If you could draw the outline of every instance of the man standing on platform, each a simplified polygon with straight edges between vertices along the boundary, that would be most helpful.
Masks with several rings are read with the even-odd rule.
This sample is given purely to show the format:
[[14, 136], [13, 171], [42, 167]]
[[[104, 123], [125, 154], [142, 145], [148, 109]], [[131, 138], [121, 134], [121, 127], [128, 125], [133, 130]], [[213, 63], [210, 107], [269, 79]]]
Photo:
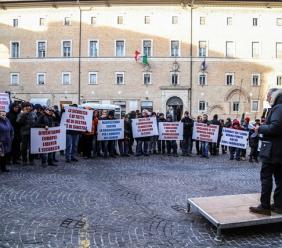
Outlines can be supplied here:
[[[256, 207], [250, 207], [250, 211], [256, 213], [266, 215], [271, 215], [271, 211], [273, 211], [282, 214], [282, 154], [281, 150], [282, 144], [282, 90], [275, 90], [267, 100], [270, 102], [271, 108], [267, 115], [266, 121], [264, 125], [259, 126], [255, 127], [255, 131], [263, 135], [262, 144], [260, 152], [260, 156], [262, 160], [262, 165], [260, 174], [261, 180], [261, 196], [260, 200], [261, 204]], [[271, 195], [273, 183], [272, 178], [274, 176], [276, 187], [274, 193], [274, 204], [270, 204], [271, 200]]]

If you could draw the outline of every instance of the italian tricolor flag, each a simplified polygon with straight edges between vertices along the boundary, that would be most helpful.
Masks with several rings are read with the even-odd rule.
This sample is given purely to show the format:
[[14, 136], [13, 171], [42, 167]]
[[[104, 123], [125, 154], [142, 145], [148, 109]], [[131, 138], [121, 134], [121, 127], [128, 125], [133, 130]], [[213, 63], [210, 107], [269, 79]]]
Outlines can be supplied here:
[[136, 50], [135, 53], [135, 61], [141, 63], [145, 65], [149, 64], [148, 63], [147, 55], [143, 55], [142, 57], [140, 52]]

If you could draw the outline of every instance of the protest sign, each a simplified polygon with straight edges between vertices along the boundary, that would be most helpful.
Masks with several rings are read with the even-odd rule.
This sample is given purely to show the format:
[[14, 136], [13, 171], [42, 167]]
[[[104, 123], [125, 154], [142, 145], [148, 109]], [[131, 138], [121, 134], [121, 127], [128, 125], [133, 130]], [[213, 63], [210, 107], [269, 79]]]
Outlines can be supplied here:
[[6, 93], [0, 93], [0, 111], [9, 112], [10, 99], [8, 94]]
[[93, 112], [92, 110], [88, 110], [75, 107], [65, 107], [65, 111], [62, 116], [61, 123], [61, 125], [66, 127], [67, 130], [83, 131], [83, 132], [87, 131], [91, 132], [92, 128], [92, 122]]
[[66, 146], [66, 131], [65, 127], [60, 126], [62, 127], [56, 127], [50, 128], [47, 130], [43, 128], [31, 128], [31, 153], [34, 154], [38, 154], [54, 152], [62, 150], [65, 150]]
[[104, 140], [115, 140], [124, 139], [124, 120], [118, 119], [120, 120], [99, 120], [98, 125], [98, 134], [97, 138], [99, 141]]
[[145, 117], [147, 118], [132, 119], [132, 125], [133, 137], [135, 138], [152, 136], [157, 135], [159, 135], [158, 132], [156, 117]]
[[159, 140], [183, 140], [183, 123], [181, 122], [159, 122]]
[[221, 140], [221, 143], [219, 144], [231, 147], [246, 149], [247, 147], [247, 142], [249, 134], [249, 132], [248, 131], [244, 131], [228, 128], [223, 128]]
[[191, 137], [195, 140], [197, 140], [209, 142], [216, 143], [218, 139], [219, 126], [217, 125], [208, 125], [204, 123], [194, 122], [193, 131], [193, 137]]

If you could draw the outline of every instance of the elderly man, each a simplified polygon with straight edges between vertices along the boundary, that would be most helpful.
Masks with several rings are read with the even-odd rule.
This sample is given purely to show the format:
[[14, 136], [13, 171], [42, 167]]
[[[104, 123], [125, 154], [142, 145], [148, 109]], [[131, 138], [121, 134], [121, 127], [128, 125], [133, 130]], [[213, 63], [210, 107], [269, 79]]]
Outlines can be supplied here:
[[[281, 150], [282, 144], [282, 90], [272, 91], [271, 98], [268, 93], [268, 100], [272, 108], [268, 111], [265, 124], [255, 128], [255, 131], [263, 135], [262, 145], [260, 152], [260, 156], [262, 160], [262, 166], [260, 174], [261, 180], [261, 196], [260, 200], [261, 204], [256, 207], [250, 207], [250, 211], [256, 213], [266, 215], [271, 215], [271, 211], [273, 211], [282, 214], [282, 154]], [[276, 187], [274, 193], [274, 204], [270, 204], [271, 200], [271, 195], [273, 183], [272, 177], [274, 176]]]

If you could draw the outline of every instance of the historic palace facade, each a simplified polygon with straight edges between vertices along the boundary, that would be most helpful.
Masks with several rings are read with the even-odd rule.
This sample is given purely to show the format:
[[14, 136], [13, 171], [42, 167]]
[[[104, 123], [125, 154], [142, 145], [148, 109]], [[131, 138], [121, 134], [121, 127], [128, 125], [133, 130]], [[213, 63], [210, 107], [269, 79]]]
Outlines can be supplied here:
[[[146, 108], [165, 113], [169, 107], [192, 111], [193, 117], [206, 112], [210, 115], [217, 113], [222, 117], [230, 116], [235, 117], [245, 113], [253, 118], [261, 115], [267, 89], [274, 87], [282, 87], [282, 1], [183, 1], [177, 0], [165, 1], [134, 0], [84, 1], [6, 1], [0, 0], [0, 92], [7, 91], [11, 93], [12, 98], [27, 100], [39, 98], [50, 100], [52, 105], [67, 102], [79, 103], [88, 102], [119, 104], [125, 112], [142, 108]], [[139, 52], [142, 57], [136, 61], [135, 56]]]

